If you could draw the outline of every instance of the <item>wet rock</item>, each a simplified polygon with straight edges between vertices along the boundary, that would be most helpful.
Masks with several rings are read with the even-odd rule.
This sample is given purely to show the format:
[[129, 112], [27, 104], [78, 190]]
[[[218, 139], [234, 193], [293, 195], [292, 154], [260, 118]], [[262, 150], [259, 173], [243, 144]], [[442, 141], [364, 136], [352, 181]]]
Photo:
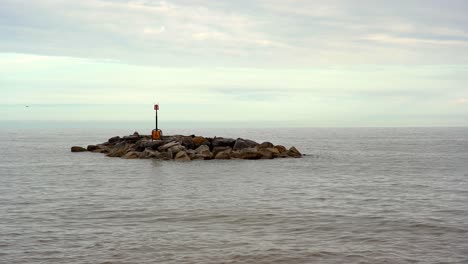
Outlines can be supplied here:
[[117, 143], [114, 147], [110, 149], [108, 154], [107, 155], [107, 156], [112, 157], [121, 157], [127, 153], [132, 145], [124, 142], [119, 142], [121, 143]]
[[231, 148], [228, 149], [220, 152], [219, 152], [215, 155], [215, 159], [231, 159], [230, 152], [231, 154]]
[[233, 147], [236, 141], [235, 139], [229, 138], [224, 138], [220, 137], [218, 138], [214, 138], [211, 143], [211, 144], [214, 150], [215, 147]]
[[167, 160], [172, 160], [173, 157], [172, 152], [168, 151], [169, 152], [157, 152], [155, 159], [156, 157], [156, 159]]
[[74, 146], [72, 147], [71, 148], [71, 152], [85, 152], [88, 150], [84, 148], [79, 146]]
[[251, 140], [238, 138], [233, 146], [233, 150], [239, 150], [247, 148], [251, 148], [256, 146], [259, 144], [256, 142]]
[[185, 151], [181, 151], [179, 152], [175, 155], [174, 160], [179, 161], [189, 161], [191, 160], [187, 153]]
[[96, 150], [99, 148], [95, 145], [88, 145], [87, 147], [87, 151], [91, 151], [91, 152]]
[[260, 150], [259, 148], [259, 153], [262, 154], [262, 159], [272, 159], [279, 156], [280, 155], [279, 151], [275, 148], [261, 148]]
[[195, 149], [196, 147], [193, 141], [192, 137], [183, 137], [182, 136], [181, 141], [182, 146], [183, 146], [187, 149]]
[[216, 157], [218, 153], [223, 151], [230, 150], [228, 151], [232, 150], [232, 148], [228, 146], [217, 146], [219, 147], [214, 147], [213, 150], [213, 157]]
[[140, 153], [135, 151], [131, 151], [122, 156], [122, 158], [127, 159], [136, 159], [140, 158]]
[[302, 155], [294, 146], [292, 147], [288, 150], [287, 155], [290, 157], [298, 158], [302, 157]]
[[281, 153], [286, 153], [287, 151], [286, 147], [285, 147], [281, 145], [277, 145], [273, 147], [276, 149]]
[[211, 159], [213, 158], [213, 154], [212, 153], [207, 145], [201, 145], [195, 150], [196, 154], [201, 156], [205, 159]]
[[181, 135], [163, 136], [161, 140], [151, 140], [150, 135], [140, 135], [137, 131], [130, 136], [120, 137], [116, 136], [111, 138], [106, 142], [95, 145], [88, 145], [86, 149], [78, 146], [71, 147], [71, 151], [78, 152], [89, 151], [99, 153], [105, 153], [110, 157], [121, 157], [127, 159], [142, 159], [181, 160], [186, 161], [191, 160], [202, 159], [206, 160], [213, 159], [249, 159], [253, 160], [260, 159], [287, 158], [298, 158], [304, 156], [294, 147], [287, 149], [281, 145], [274, 146], [271, 142], [264, 142], [260, 144], [252, 140], [239, 138], [236, 139], [219, 137], [212, 138], [192, 135], [188, 136]]
[[186, 149], [185, 147], [179, 144], [175, 145], [169, 148], [168, 150], [172, 152], [174, 155], [178, 153], [178, 152], [185, 151]]
[[136, 143], [139, 139], [140, 141], [140, 137], [138, 136], [132, 135], [130, 136], [125, 136], [123, 137], [123, 141], [127, 142], [128, 143]]
[[246, 148], [241, 150], [240, 151], [240, 158], [243, 159], [248, 159], [253, 160], [260, 159], [262, 158], [262, 154], [258, 152], [256, 148]]
[[273, 148], [274, 146], [272, 143], [268, 142], [264, 142], [262, 143], [257, 147], [262, 148]]
[[157, 158], [159, 154], [159, 152], [151, 149], [152, 148], [148, 148], [144, 150], [141, 156], [143, 158], [149, 159], [152, 158]]
[[108, 142], [112, 144], [117, 142], [120, 141], [121, 138], [118, 136], [114, 136], [116, 137], [113, 137], [109, 139], [108, 138]]
[[145, 149], [148, 148], [150, 148], [154, 150], [155, 150], [159, 149], [157, 148], [165, 144], [165, 141], [161, 140], [155, 140], [151, 141], [146, 141], [146, 143], [144, 145]]
[[192, 138], [192, 143], [193, 143], [195, 148], [197, 148], [202, 145], [209, 145], [209, 141], [205, 138], [200, 136], [197, 136]]
[[163, 145], [158, 148], [159, 151], [165, 151], [172, 147], [180, 144], [181, 143], [174, 141], [172, 141]]

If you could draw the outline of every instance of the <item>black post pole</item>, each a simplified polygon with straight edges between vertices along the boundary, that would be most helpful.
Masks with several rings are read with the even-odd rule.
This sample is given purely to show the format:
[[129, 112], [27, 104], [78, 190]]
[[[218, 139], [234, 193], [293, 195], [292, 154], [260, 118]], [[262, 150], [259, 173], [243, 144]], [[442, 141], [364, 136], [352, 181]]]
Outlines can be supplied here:
[[159, 111], [156, 110], [155, 122], [156, 128], [156, 132], [158, 129], [158, 117], [157, 112]]

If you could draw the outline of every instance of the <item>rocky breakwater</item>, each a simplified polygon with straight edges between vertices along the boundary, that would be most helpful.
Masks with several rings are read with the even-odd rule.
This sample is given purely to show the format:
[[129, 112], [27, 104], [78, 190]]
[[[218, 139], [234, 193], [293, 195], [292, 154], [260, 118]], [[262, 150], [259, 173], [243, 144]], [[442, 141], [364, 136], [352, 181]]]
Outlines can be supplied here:
[[126, 159], [152, 159], [184, 161], [199, 160], [224, 159], [247, 159], [252, 160], [282, 158], [299, 158], [303, 156], [295, 147], [287, 148], [281, 145], [275, 145], [269, 142], [258, 143], [252, 140], [239, 138], [235, 139], [231, 138], [216, 137], [212, 138], [192, 135], [190, 136], [177, 135], [171, 136], [165, 136], [160, 140], [151, 140], [150, 136], [140, 134], [136, 132], [133, 135], [121, 137], [118, 136], [110, 138], [107, 142], [95, 145], [90, 145], [85, 148], [78, 146], [71, 147], [71, 152], [90, 152], [103, 153], [110, 157], [120, 157]]

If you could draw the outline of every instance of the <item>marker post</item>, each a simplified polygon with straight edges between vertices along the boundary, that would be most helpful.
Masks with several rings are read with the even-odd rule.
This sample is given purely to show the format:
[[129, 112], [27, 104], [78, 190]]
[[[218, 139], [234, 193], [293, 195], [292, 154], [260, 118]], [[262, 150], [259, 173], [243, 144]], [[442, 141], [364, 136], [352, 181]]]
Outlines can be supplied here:
[[155, 115], [155, 128], [152, 132], [152, 141], [155, 140], [160, 140], [162, 136], [162, 132], [159, 128], [158, 130], [158, 115], [159, 105], [157, 104], [154, 105]]

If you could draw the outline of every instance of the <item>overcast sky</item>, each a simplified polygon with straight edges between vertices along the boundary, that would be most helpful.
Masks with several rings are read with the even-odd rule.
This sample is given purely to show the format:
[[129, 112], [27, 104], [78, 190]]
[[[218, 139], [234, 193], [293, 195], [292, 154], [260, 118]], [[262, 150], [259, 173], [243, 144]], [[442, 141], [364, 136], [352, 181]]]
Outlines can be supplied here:
[[303, 126], [468, 126], [468, 1], [447, 0], [341, 1], [283, 0], [219, 1], [197, 0], [155, 1], [93, 0], [70, 1], [66, 0], [0, 0], [0, 120], [21, 120], [34, 119], [57, 120], [69, 119], [82, 120], [144, 120], [153, 116], [152, 103], [161, 103], [161, 114], [166, 120], [239, 121], [263, 121], [282, 120]]

